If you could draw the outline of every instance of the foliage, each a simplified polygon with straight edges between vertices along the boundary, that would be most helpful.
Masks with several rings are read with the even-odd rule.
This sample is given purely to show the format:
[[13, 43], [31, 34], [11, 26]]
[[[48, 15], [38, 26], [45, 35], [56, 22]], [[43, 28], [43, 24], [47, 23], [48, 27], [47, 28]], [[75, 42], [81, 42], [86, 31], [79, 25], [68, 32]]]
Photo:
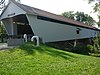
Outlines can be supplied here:
[[100, 0], [88, 0], [89, 4], [90, 3], [94, 2], [95, 4], [93, 8], [94, 12], [100, 12]]
[[70, 51], [76, 53], [80, 54], [93, 56], [100, 57], [100, 49], [95, 46], [97, 45], [93, 45], [87, 44], [89, 45], [83, 45], [85, 46], [79, 45], [71, 49]]
[[91, 53], [98, 54], [100, 54], [100, 35], [99, 35], [93, 39], [93, 45], [90, 45], [90, 49]]
[[87, 45], [87, 47], [89, 51], [89, 55], [96, 56], [96, 57], [100, 57], [100, 50], [96, 48], [96, 47], [91, 45]]
[[93, 8], [94, 12], [98, 12], [98, 17], [99, 21], [98, 24], [100, 27], [100, 0], [88, 0], [89, 4], [93, 3], [94, 1], [94, 4]]
[[83, 45], [85, 46], [79, 45], [77, 45], [77, 46], [71, 49], [71, 53], [72, 52], [85, 55], [89, 55], [89, 48], [88, 50], [87, 46]]
[[98, 15], [99, 22], [97, 23], [99, 27], [100, 25], [100, 15]]
[[78, 12], [78, 10], [75, 14], [73, 11], [68, 11], [70, 12], [66, 12], [62, 13], [62, 17], [63, 15], [64, 17], [72, 19], [78, 21], [82, 22], [88, 25], [95, 25], [96, 22], [95, 21], [90, 15], [86, 14], [83, 13], [85, 12]]
[[4, 9], [5, 7], [5, 0], [1, 0], [0, 3], [0, 11]]
[[78, 45], [74, 48], [72, 48], [71, 52], [82, 54], [91, 55], [100, 57], [100, 35], [96, 36], [98, 37], [94, 37], [92, 41], [94, 42], [92, 44], [84, 45]]
[[[77, 12], [75, 13], [76, 17], [76, 21], [86, 22], [84, 21], [86, 21], [86, 17], [84, 13], [85, 12]], [[86, 15], [87, 15], [87, 14], [86, 13]]]
[[75, 13], [76, 17], [76, 20], [79, 21], [80, 21], [88, 25], [95, 25], [96, 22], [94, 20], [90, 15], [86, 14], [83, 13], [85, 12], [77, 12]]
[[89, 39], [79, 40], [77, 40], [76, 44], [77, 43], [75, 47], [74, 44], [75, 41], [74, 40], [70, 41], [56, 42], [52, 43], [48, 43], [47, 45], [57, 49], [60, 49], [71, 52], [85, 55], [90, 55], [91, 57], [91, 55], [95, 56], [100, 57], [100, 35], [96, 36], [98, 37], [91, 38], [91, 44]]
[[91, 44], [84, 45], [80, 45], [80, 44], [76, 46], [76, 47], [71, 49], [71, 53], [72, 52], [80, 54], [91, 55], [95, 56], [100, 57], [100, 35], [96, 35], [98, 36], [94, 37], [92, 41], [94, 42]]
[[4, 28], [2, 23], [0, 21], [0, 36], [2, 34], [6, 34], [6, 32]]
[[96, 23], [99, 25], [97, 26], [100, 26], [100, 22]]
[[46, 45], [41, 45], [40, 47], [36, 47], [31, 43], [27, 43], [29, 44], [25, 44], [19, 47], [20, 48], [15, 48], [13, 49], [0, 51], [0, 75], [99, 75], [100, 71], [100, 58], [88, 56], [76, 54], [60, 50], [45, 46]]
[[0, 21], [0, 38], [1, 42], [4, 42], [4, 37], [5, 39], [7, 35], [2, 23]]
[[61, 15], [67, 18], [73, 19], [73, 21], [75, 16], [74, 11], [70, 11], [68, 12], [61, 13], [63, 14]]

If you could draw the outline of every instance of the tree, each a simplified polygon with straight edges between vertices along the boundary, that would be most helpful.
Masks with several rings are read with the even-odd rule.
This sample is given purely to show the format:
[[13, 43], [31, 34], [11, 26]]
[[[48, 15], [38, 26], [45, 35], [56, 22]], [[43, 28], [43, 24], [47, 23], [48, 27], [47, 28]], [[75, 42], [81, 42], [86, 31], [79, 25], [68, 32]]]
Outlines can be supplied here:
[[74, 11], [70, 11], [68, 12], [61, 13], [63, 14], [61, 15], [67, 18], [73, 19], [73, 21], [75, 16]]
[[4, 9], [5, 5], [5, 0], [1, 0], [0, 3], [0, 11]]
[[63, 15], [64, 17], [72, 19], [78, 21], [82, 22], [88, 25], [95, 25], [96, 22], [95, 21], [90, 15], [86, 14], [83, 13], [85, 12], [78, 12], [78, 10], [75, 14], [73, 11], [68, 11], [70, 12], [66, 12], [62, 13], [62, 17]]
[[97, 23], [99, 27], [100, 25], [100, 16], [98, 14], [99, 22]]
[[93, 3], [94, 2], [95, 3], [93, 7], [94, 12], [98, 12], [98, 16], [99, 22], [97, 23], [99, 27], [100, 25], [100, 0], [88, 0], [89, 4]]
[[95, 3], [93, 8], [94, 12], [100, 12], [100, 0], [88, 0], [88, 2], [89, 4], [94, 2]]
[[0, 22], [0, 36], [2, 34], [6, 34], [6, 31], [4, 27], [2, 22]]
[[85, 16], [84, 12], [78, 12], [78, 11], [75, 13], [76, 21], [85, 22], [86, 20], [86, 14]]
[[79, 21], [84, 23], [88, 25], [95, 25], [96, 22], [95, 21], [90, 15], [86, 14], [83, 13], [85, 12], [77, 12], [75, 13], [76, 15], [76, 21]]
[[0, 34], [1, 42], [4, 42], [4, 37], [6, 33], [6, 32], [1, 22], [0, 23]]

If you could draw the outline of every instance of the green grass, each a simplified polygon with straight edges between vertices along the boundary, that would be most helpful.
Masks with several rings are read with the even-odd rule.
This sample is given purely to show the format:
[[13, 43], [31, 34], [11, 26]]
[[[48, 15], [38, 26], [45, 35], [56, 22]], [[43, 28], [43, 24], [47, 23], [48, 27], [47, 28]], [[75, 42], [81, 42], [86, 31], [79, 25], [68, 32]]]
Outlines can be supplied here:
[[25, 44], [19, 47], [20, 48], [15, 48], [13, 49], [0, 51], [0, 75], [100, 75], [100, 59], [99, 57], [95, 57], [83, 55], [76, 54], [60, 50], [45, 46], [46, 45], [42, 45], [39, 47], [35, 47], [33, 44], [29, 43], [27, 44]]

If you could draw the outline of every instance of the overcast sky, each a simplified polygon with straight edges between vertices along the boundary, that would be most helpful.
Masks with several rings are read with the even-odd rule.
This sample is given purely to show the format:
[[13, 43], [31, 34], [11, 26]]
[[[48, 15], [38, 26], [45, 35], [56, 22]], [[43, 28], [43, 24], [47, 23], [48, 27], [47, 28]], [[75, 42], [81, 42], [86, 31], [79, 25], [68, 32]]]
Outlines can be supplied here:
[[76, 11], [74, 12], [78, 11], [83, 12], [90, 15], [97, 21], [98, 21], [96, 14], [90, 13], [92, 10], [92, 6], [90, 4], [89, 5], [87, 1], [83, 0], [21, 0], [21, 3], [34, 7], [47, 11], [57, 14], [60, 14], [67, 11]]

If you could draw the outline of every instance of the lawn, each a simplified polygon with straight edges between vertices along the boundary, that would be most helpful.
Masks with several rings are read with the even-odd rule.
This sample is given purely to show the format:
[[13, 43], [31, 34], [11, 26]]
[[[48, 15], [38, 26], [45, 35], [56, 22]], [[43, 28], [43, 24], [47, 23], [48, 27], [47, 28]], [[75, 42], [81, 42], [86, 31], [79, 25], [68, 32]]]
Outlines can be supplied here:
[[0, 75], [100, 75], [100, 59], [99, 57], [95, 57], [83, 55], [71, 53], [69, 52], [56, 49], [43, 45], [42, 45], [39, 47], [35, 47], [33, 44], [29, 43], [27, 44], [25, 44], [17, 48], [6, 50], [4, 50], [0, 51]]

